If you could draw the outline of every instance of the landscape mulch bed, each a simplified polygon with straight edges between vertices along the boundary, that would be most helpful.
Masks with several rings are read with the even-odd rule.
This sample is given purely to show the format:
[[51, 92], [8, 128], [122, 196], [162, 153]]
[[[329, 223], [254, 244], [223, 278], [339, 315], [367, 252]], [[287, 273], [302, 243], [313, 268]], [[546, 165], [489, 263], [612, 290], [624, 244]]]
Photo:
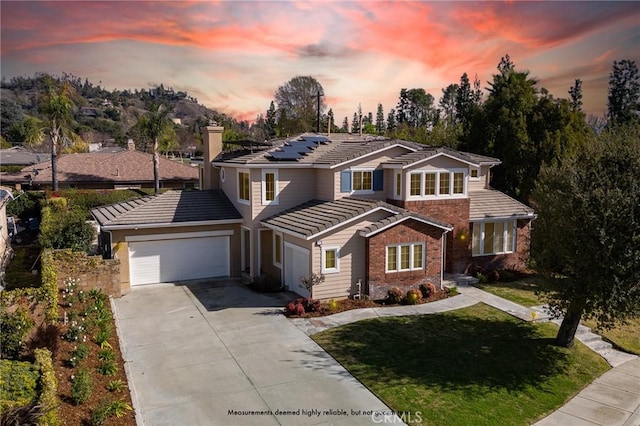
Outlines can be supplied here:
[[[355, 309], [366, 308], [376, 308], [398, 306], [403, 306], [400, 304], [393, 304], [385, 303], [385, 300], [377, 301], [366, 299], [344, 299], [333, 302], [333, 306], [328, 302], [321, 302], [319, 311], [311, 312], [306, 312], [305, 314], [298, 316], [297, 315], [287, 316], [290, 318], [308, 318], [321, 317]], [[415, 305], [427, 303], [451, 297], [446, 291], [439, 291], [426, 298], [420, 298]]]

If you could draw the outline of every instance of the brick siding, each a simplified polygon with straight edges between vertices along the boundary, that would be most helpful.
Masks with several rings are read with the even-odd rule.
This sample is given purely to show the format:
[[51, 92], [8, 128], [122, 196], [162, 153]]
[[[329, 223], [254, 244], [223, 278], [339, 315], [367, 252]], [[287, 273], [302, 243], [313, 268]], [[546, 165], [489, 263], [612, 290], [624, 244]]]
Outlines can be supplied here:
[[517, 220], [516, 245], [516, 251], [513, 253], [505, 254], [477, 256], [472, 258], [472, 264], [483, 267], [488, 270], [495, 269], [506, 269], [521, 270], [526, 268], [530, 253], [530, 239], [531, 221], [527, 220]]

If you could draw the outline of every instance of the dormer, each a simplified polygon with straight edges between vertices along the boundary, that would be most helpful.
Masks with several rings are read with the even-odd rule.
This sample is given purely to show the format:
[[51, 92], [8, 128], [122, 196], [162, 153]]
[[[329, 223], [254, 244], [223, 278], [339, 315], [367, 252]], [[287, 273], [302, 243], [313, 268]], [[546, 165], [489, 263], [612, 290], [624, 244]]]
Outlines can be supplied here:
[[442, 148], [425, 147], [421, 150], [400, 156], [386, 162], [383, 167], [393, 173], [393, 199], [407, 201], [442, 200], [446, 199], [467, 198], [470, 191], [488, 187], [489, 169], [495, 165], [500, 164], [499, 160], [493, 158]]

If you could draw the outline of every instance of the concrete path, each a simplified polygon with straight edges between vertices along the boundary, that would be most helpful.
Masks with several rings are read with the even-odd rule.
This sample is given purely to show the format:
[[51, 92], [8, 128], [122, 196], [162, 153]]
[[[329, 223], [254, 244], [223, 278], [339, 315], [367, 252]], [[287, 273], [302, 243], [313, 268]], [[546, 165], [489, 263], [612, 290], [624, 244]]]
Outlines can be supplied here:
[[180, 285], [165, 284], [137, 287], [124, 297], [113, 300], [114, 311], [138, 425], [329, 425], [379, 424], [389, 409], [320, 347], [284, 317], [281, 312], [289, 295], [270, 296], [254, 293], [233, 280], [203, 282]]

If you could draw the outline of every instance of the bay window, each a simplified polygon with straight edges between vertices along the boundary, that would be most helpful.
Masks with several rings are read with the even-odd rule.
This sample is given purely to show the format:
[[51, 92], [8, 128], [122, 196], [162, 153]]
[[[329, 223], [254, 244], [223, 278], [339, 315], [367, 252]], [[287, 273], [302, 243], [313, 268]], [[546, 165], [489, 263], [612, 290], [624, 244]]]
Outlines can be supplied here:
[[514, 252], [516, 248], [516, 239], [515, 235], [516, 229], [516, 221], [509, 221], [483, 222], [477, 222], [473, 223], [472, 247], [472, 252], [473, 256], [510, 253]]

